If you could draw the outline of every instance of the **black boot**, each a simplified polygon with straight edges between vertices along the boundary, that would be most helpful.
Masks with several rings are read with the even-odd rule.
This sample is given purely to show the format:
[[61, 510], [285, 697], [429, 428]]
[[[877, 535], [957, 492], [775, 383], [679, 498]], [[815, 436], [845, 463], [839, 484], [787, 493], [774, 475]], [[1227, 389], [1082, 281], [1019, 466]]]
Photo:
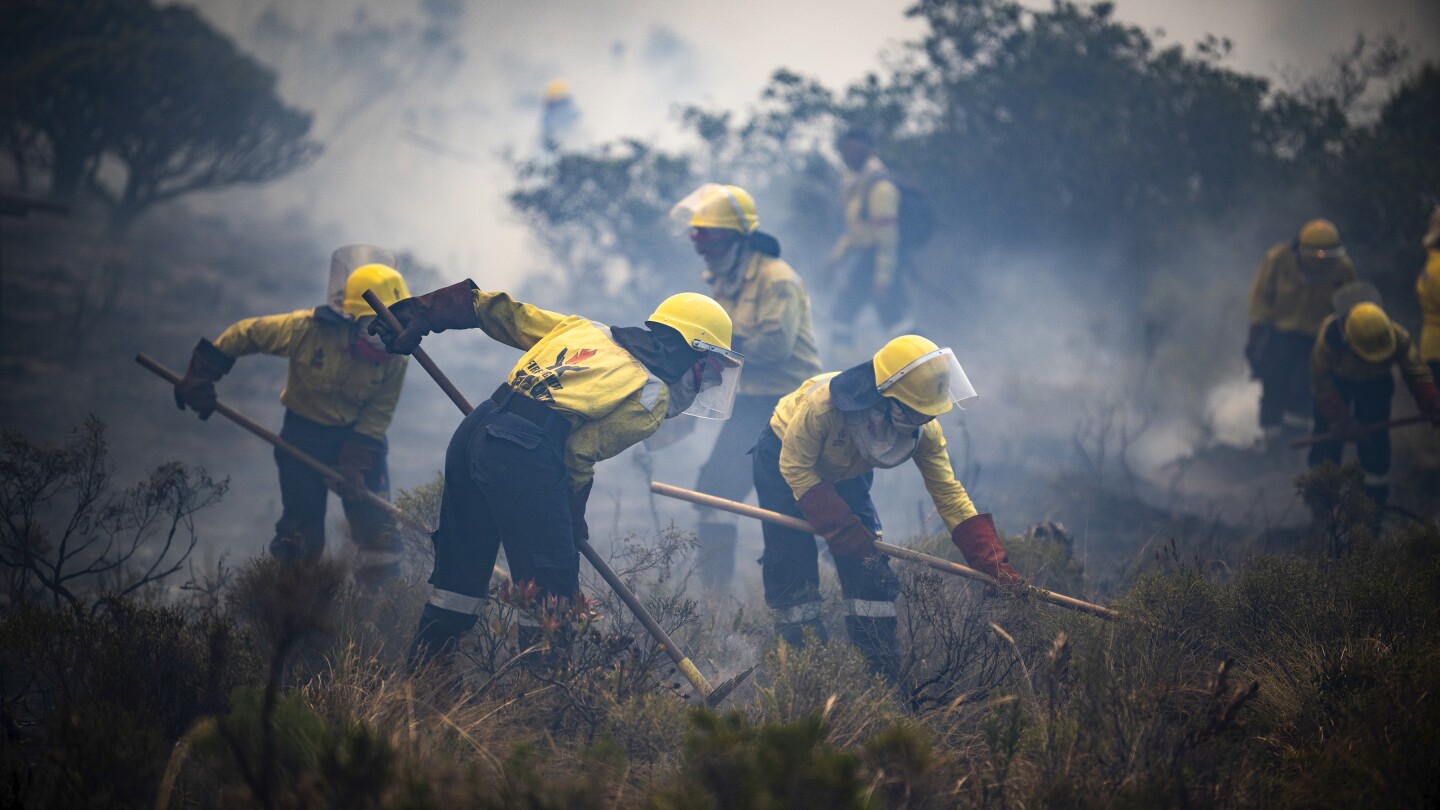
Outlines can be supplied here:
[[900, 656], [898, 637], [898, 618], [892, 617], [845, 616], [848, 637], [867, 659], [872, 673], [880, 675], [891, 685], [897, 685], [899, 680]]
[[427, 604], [422, 609], [415, 636], [407, 652], [407, 668], [411, 673], [430, 662], [445, 662], [452, 658], [459, 645], [459, 639], [475, 625], [478, 616], [453, 611]]
[[734, 573], [737, 538], [737, 527], [732, 524], [701, 522], [697, 532], [699, 542], [698, 561], [698, 571], [704, 590], [724, 595], [729, 593]]

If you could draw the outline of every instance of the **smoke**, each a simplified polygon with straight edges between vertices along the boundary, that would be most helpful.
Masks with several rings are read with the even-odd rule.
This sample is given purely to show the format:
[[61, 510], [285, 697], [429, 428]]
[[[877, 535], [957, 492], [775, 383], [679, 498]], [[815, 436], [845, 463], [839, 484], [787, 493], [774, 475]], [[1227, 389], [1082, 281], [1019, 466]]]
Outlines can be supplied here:
[[[686, 2], [479, 4], [432, 0], [388, 4], [354, 0], [307, 4], [206, 0], [198, 6], [210, 21], [275, 70], [286, 102], [311, 111], [326, 151], [312, 167], [264, 187], [232, 189], [186, 201], [187, 215], [148, 225], [154, 242], [186, 242], [197, 267], [210, 258], [193, 242], [222, 222], [258, 250], [195, 273], [194, 287], [162, 293], [182, 310], [159, 337], [133, 323], [118, 325], [106, 348], [118, 353], [149, 350], [178, 367], [199, 334], [213, 336], [236, 318], [313, 306], [323, 300], [328, 251], [339, 245], [364, 241], [415, 254], [406, 270], [416, 292], [469, 276], [487, 288], [517, 288], [550, 264], [509, 208], [513, 161], [538, 154], [541, 89], [551, 78], [567, 78], [592, 143], [633, 135], [668, 147], [688, 142], [672, 117], [677, 104], [700, 104], [739, 111], [752, 104], [773, 70], [784, 66], [838, 89], [880, 65], [879, 56], [921, 32], [903, 13], [911, 1], [859, 3]], [[1173, 462], [1204, 441], [1242, 446], [1252, 438], [1256, 392], [1240, 361], [1245, 290], [1263, 251], [1299, 225], [1272, 212], [1240, 211], [1224, 232], [1176, 234], [1177, 254], [1149, 289], [1123, 297], [1092, 279], [1121, 276], [1121, 256], [972, 255], [963, 244], [936, 244], [931, 255], [961, 257], [957, 283], [941, 294], [918, 290], [920, 330], [955, 347], [982, 396], [975, 408], [944, 423], [958, 471], [982, 508], [995, 510], [1009, 531], [1050, 508], [1021, 493], [1065, 468], [1160, 482]], [[126, 428], [117, 439], [136, 468], [179, 457], [233, 478], [234, 489], [206, 528], [208, 544], [247, 556], [262, 548], [280, 504], [268, 448], [229, 427], [175, 413], [160, 383], [117, 371], [70, 389], [61, 406], [34, 409], [25, 423], [75, 424], [86, 409]], [[1116, 16], [1168, 32], [1165, 43], [1190, 43], [1209, 33], [1233, 39], [1232, 67], [1282, 79], [1288, 70], [1317, 71], [1359, 31], [1397, 31], [1421, 58], [1440, 49], [1440, 9], [1428, 2], [1348, 3], [1337, 0], [1229, 0], [1201, 5], [1170, 0], [1119, 0]], [[639, 496], [649, 478], [691, 485], [718, 426], [702, 425], [691, 438], [652, 458], [636, 451], [602, 465], [590, 521], [598, 534], [655, 528], [649, 505]], [[417, 368], [412, 369], [391, 436], [391, 473], [397, 490], [432, 480], [459, 415]], [[474, 402], [503, 378], [516, 354], [475, 333], [455, 333], [426, 345]], [[917, 473], [907, 466], [877, 477], [876, 497], [893, 537], [938, 528]], [[262, 423], [278, 427], [284, 363], [246, 358], [220, 390]], [[820, 274], [825, 246], [796, 244], [780, 229], [787, 256], [811, 282], [822, 340], [833, 281]], [[762, 216], [773, 224], [805, 216], [759, 188]], [[690, 506], [656, 502], [658, 521], [694, 522]], [[676, 280], [698, 288], [699, 260], [676, 270]], [[743, 554], [758, 556], [758, 528], [750, 525]], [[824, 358], [832, 370], [857, 360], [831, 351]]]

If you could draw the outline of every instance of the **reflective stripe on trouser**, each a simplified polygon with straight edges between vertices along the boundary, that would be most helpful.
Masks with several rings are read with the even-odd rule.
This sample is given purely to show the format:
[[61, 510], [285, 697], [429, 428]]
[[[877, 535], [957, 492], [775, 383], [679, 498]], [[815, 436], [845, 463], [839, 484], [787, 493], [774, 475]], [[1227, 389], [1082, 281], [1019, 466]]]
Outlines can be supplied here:
[[[697, 480], [696, 489], [707, 494], [738, 501], [745, 501], [753, 487], [753, 471], [748, 452], [760, 430], [766, 428], [780, 396], [742, 394], [736, 396], [730, 418], [725, 420], [708, 459], [701, 468]], [[700, 511], [698, 563], [698, 571], [702, 584], [711, 589], [728, 590], [734, 575], [737, 528], [730, 516], [707, 507], [697, 507]]]
[[1309, 425], [1306, 416], [1310, 409], [1310, 357], [1316, 337], [1304, 333], [1272, 331], [1266, 343], [1257, 374], [1262, 386], [1259, 420], [1261, 427], [1285, 425], [1302, 429]]
[[357, 583], [368, 586], [377, 586], [397, 578], [401, 572], [401, 557], [398, 551], [362, 551], [357, 553], [354, 564], [354, 577]]
[[[282, 515], [275, 528], [275, 537], [270, 546], [271, 555], [283, 560], [319, 559], [325, 549], [325, 519], [329, 490], [323, 477], [277, 448], [274, 452], [281, 491]], [[329, 466], [336, 465], [342, 444], [353, 434], [352, 426], [326, 426], [307, 419], [286, 410], [280, 437]], [[341, 501], [354, 542], [362, 549], [398, 550], [399, 542], [387, 511], [366, 502]], [[383, 451], [375, 468], [365, 478], [366, 487], [387, 500], [389, 495], [388, 469]]]
[[[1347, 405], [1351, 407], [1355, 419], [1363, 425], [1389, 421], [1394, 391], [1393, 377], [1387, 376], [1376, 380], [1354, 381], [1335, 379], [1336, 388]], [[1389, 431], [1379, 430], [1361, 436], [1356, 442], [1357, 456], [1367, 476], [1387, 477], [1391, 464], [1391, 444]], [[1314, 466], [1327, 461], [1340, 464], [1343, 454], [1343, 442], [1332, 440], [1311, 445], [1308, 465]], [[1314, 413], [1314, 435], [1329, 433], [1333, 428], [1316, 405]]]
[[[818, 538], [805, 532], [765, 523], [763, 529], [765, 548], [761, 561], [766, 603], [774, 610], [819, 601]], [[848, 600], [891, 604], [900, 591], [898, 581], [886, 558], [877, 553], [869, 557], [835, 557], [834, 561], [843, 596]], [[762, 508], [805, 519], [779, 469], [778, 461], [781, 442], [767, 425], [753, 449], [753, 468], [758, 500]], [[873, 530], [878, 531], [880, 526], [869, 492], [872, 473], [835, 483], [836, 490], [856, 514]]]
[[821, 617], [821, 604], [819, 599], [772, 610], [776, 635], [792, 646], [803, 647], [807, 643], [806, 630], [812, 632], [820, 643], [828, 642], [828, 636]]

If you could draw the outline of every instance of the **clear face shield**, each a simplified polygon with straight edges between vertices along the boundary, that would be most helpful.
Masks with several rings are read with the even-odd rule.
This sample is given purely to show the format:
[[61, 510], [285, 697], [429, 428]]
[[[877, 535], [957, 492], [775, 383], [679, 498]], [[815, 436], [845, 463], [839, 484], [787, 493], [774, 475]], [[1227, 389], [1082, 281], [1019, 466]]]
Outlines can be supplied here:
[[327, 305], [338, 314], [348, 319], [344, 309], [346, 282], [355, 270], [367, 264], [381, 264], [392, 268], [396, 266], [396, 258], [392, 252], [375, 246], [364, 244], [355, 244], [339, 248], [332, 253], [327, 295]]
[[722, 420], [730, 418], [744, 361], [743, 356], [696, 339], [694, 347], [706, 352], [705, 357], [671, 389], [670, 415], [685, 414], [701, 418]]
[[1332, 296], [1332, 301], [1334, 312], [1338, 319], [1343, 320], [1355, 306], [1361, 303], [1372, 303], [1383, 308], [1383, 303], [1381, 295], [1375, 285], [1366, 281], [1354, 281], [1341, 286]]
[[951, 349], [941, 348], [921, 356], [896, 372], [876, 386], [879, 393], [897, 400], [909, 409], [925, 416], [934, 417], [947, 412], [954, 406], [964, 409], [979, 397]]
[[716, 183], [704, 183], [672, 207], [669, 216], [675, 235], [687, 233], [693, 227], [719, 227], [735, 229], [745, 233], [748, 219], [744, 207], [734, 194], [724, 186]]

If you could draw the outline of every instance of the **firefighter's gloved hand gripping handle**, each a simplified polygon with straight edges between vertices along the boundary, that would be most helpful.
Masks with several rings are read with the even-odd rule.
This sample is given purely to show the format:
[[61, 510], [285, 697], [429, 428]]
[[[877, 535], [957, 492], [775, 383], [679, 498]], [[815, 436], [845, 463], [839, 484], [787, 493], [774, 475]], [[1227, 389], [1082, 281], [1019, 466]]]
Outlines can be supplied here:
[[[708, 706], [717, 706], [753, 671], [753, 667], [716, 686], [711, 685], [682, 651], [629, 587], [583, 537], [575, 536], [577, 548], [621, 599], [672, 660], [690, 683], [703, 695]], [[442, 371], [416, 346], [412, 352], [422, 366], [464, 414], [468, 415], [473, 409]], [[403, 328], [397, 318], [372, 291], [365, 291], [364, 298], [375, 310], [379, 319], [398, 334]]]

